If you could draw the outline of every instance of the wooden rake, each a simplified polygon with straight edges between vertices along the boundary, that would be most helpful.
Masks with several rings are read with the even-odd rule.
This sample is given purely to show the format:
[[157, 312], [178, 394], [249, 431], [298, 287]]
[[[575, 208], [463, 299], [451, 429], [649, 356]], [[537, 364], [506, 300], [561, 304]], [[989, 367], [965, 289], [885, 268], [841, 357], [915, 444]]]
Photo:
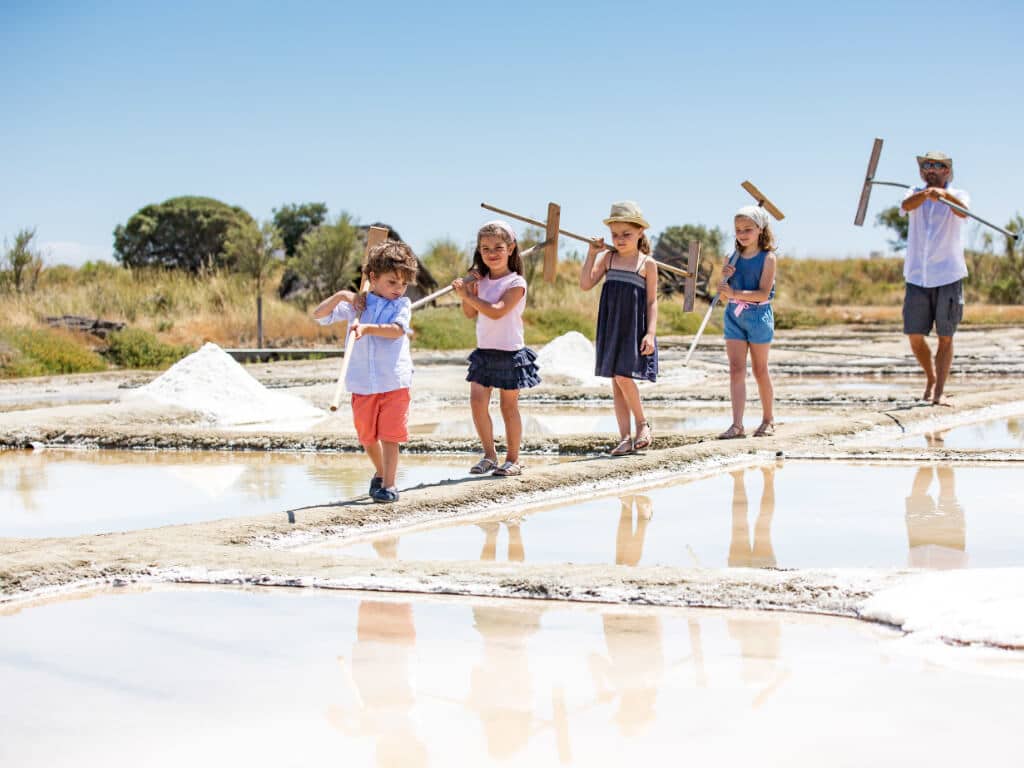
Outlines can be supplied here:
[[[338, 410], [348, 368], [350, 363], [355, 341], [355, 337], [351, 322], [347, 330], [345, 347], [338, 379], [329, 411], [334, 412]], [[365, 293], [369, 288], [369, 282], [368, 277], [365, 273], [365, 268], [370, 250], [388, 239], [389, 229], [382, 227], [371, 226], [368, 231], [366, 247], [363, 262], [363, 275], [360, 287], [360, 292]]]
[[[758, 205], [766, 210], [777, 220], [781, 221], [785, 217], [781, 210], [777, 207], [750, 181], [745, 181], [740, 184], [756, 201]], [[683, 362], [683, 366], [688, 365], [699, 340], [707, 325], [714, 308], [719, 304], [720, 294], [716, 294], [704, 316], [698, 330], [693, 339]], [[734, 266], [739, 256], [739, 252], [734, 250], [728, 262], [728, 266]]]
[[[547, 240], [554, 241], [553, 255], [545, 251], [545, 278], [553, 282], [557, 263], [557, 238], [559, 234], [590, 244], [597, 238], [588, 237], [560, 228], [558, 218], [552, 220], [551, 213], [552, 207], [559, 208], [553, 203], [549, 204], [549, 216], [546, 223], [481, 202], [481, 207], [514, 219], [545, 229]], [[652, 259], [658, 268], [684, 277], [684, 311], [692, 311], [695, 298], [697, 273], [700, 251], [700, 244], [694, 240], [690, 245], [686, 270]], [[550, 270], [551, 277], [547, 278]]]
[[[910, 190], [911, 185], [896, 182], [880, 181], [874, 178], [880, 158], [883, 142], [882, 138], [875, 138], [869, 160], [856, 215], [854, 221], [855, 226], [862, 226], [865, 218], [872, 188], [875, 185], [891, 186]], [[1015, 233], [998, 226], [943, 198], [938, 200], [953, 210], [969, 217], [1001, 233], [1016, 242], [1020, 241], [1021, 233]]]

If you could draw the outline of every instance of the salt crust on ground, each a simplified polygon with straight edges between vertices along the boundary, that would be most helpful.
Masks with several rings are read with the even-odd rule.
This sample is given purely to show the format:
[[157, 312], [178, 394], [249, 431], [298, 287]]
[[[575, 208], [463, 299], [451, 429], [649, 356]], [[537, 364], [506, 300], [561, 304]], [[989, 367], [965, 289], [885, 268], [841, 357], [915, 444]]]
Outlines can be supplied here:
[[196, 412], [213, 425], [235, 425], [268, 422], [309, 420], [324, 417], [325, 413], [300, 398], [268, 390], [216, 344], [208, 342], [199, 350], [181, 360], [152, 382], [126, 395], [123, 400], [146, 399]]
[[[593, 372], [596, 366], [596, 355], [594, 346], [587, 338], [577, 331], [570, 331], [554, 339], [544, 346], [538, 355], [537, 363], [542, 377], [550, 377], [575, 383], [581, 386], [608, 387], [610, 379], [595, 376]], [[658, 382], [670, 382], [675, 385], [682, 386], [699, 383], [705, 379], [705, 373], [699, 370], [668, 366], [662, 361]], [[645, 382], [641, 382], [641, 386], [653, 386]]]
[[1003, 647], [1024, 648], [1024, 568], [1001, 568], [923, 573], [898, 586], [880, 591], [864, 603], [860, 612], [861, 616], [891, 624], [920, 637], [964, 643], [979, 643]]

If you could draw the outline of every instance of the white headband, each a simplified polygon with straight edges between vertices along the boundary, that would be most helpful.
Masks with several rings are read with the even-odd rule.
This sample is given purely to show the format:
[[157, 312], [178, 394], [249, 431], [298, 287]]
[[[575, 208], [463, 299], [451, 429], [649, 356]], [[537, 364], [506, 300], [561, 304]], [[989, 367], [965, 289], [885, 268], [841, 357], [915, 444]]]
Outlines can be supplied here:
[[765, 229], [768, 225], [770, 220], [767, 212], [763, 207], [757, 206], [749, 205], [740, 208], [735, 215], [737, 217], [745, 217], [750, 219], [761, 229]]
[[481, 230], [490, 227], [495, 227], [502, 230], [504, 232], [510, 237], [513, 243], [517, 242], [517, 238], [513, 229], [508, 223], [502, 220], [495, 220], [484, 223], [481, 228]]

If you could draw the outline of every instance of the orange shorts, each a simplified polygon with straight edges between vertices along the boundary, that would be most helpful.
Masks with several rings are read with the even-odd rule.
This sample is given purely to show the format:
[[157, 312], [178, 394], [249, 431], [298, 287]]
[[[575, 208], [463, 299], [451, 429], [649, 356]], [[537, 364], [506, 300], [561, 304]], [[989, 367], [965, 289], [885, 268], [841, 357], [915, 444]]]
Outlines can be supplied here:
[[351, 401], [354, 423], [360, 443], [365, 446], [379, 441], [403, 443], [408, 441], [408, 417], [410, 401], [410, 388], [403, 388], [382, 393], [366, 395], [352, 394]]

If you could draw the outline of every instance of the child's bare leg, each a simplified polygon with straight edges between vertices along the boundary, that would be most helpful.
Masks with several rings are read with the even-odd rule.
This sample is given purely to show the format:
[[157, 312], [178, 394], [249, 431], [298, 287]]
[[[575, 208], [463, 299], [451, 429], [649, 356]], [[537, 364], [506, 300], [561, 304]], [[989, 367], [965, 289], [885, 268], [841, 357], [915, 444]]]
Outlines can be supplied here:
[[751, 368], [756, 381], [763, 412], [762, 423], [774, 423], [773, 411], [774, 391], [768, 368], [768, 360], [770, 344], [750, 344]]
[[381, 448], [383, 469], [382, 475], [384, 488], [394, 488], [396, 484], [396, 476], [398, 464], [399, 452], [399, 444], [395, 442], [380, 441]]
[[497, 456], [494, 442], [493, 425], [489, 412], [489, 406], [492, 389], [471, 381], [471, 408], [474, 424], [482, 445], [485, 457], [497, 462]]
[[751, 553], [750, 535], [748, 521], [748, 502], [744, 480], [744, 470], [737, 470], [730, 473], [733, 481], [732, 506], [732, 523], [731, 536], [727, 564], [732, 567], [750, 567]]
[[509, 562], [524, 562], [525, 558], [525, 550], [521, 530], [519, 523], [509, 522], [507, 526], [509, 537], [509, 549], [508, 558]]
[[752, 564], [756, 567], [775, 567], [777, 563], [771, 539], [771, 524], [775, 509], [775, 500], [774, 479], [775, 467], [762, 467], [763, 488], [760, 507], [754, 530], [754, 540], [752, 550]]
[[935, 384], [933, 398], [933, 404], [943, 404], [943, 397], [944, 387], [950, 371], [953, 357], [953, 336], [938, 336], [938, 346], [935, 355]]
[[908, 334], [909, 340], [912, 351], [926, 376], [926, 389], [922, 399], [927, 400], [931, 400], [933, 391], [936, 381], [935, 371], [933, 365], [932, 353], [924, 335], [920, 334]]
[[614, 410], [620, 438], [624, 439], [630, 436], [630, 411], [624, 395], [619, 385], [619, 381], [620, 377], [612, 377], [613, 400]]
[[499, 390], [500, 406], [505, 426], [507, 449], [507, 461], [518, 463], [520, 446], [522, 437], [522, 421], [518, 406], [519, 390]]
[[[375, 476], [383, 479], [385, 469], [381, 441], [375, 441], [374, 443], [363, 446], [375, 469]], [[391, 487], [387, 485], [383, 487]]]
[[619, 419], [620, 433], [624, 437], [630, 435], [630, 417], [631, 415], [638, 431], [645, 418], [638, 386], [635, 380], [629, 377], [615, 376], [614, 381], [618, 386], [621, 393], [626, 410], [625, 417], [625, 434], [621, 432], [623, 422]]
[[730, 396], [731, 400], [733, 425], [742, 427], [746, 398], [746, 384], [747, 350], [749, 345], [746, 341], [737, 339], [726, 339], [726, 348], [729, 365], [730, 383]]

